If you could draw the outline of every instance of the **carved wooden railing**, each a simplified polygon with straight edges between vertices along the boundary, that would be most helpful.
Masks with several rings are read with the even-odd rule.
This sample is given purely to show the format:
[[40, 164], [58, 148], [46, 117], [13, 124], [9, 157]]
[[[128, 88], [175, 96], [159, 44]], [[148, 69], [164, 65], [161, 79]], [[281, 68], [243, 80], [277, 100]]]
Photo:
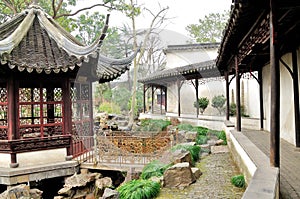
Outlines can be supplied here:
[[67, 148], [70, 146], [71, 136], [69, 135], [63, 135], [59, 136], [51, 136], [47, 137], [31, 138], [22, 139], [14, 140], [0, 140], [0, 152], [3, 153], [19, 153], [35, 151], [62, 148]]

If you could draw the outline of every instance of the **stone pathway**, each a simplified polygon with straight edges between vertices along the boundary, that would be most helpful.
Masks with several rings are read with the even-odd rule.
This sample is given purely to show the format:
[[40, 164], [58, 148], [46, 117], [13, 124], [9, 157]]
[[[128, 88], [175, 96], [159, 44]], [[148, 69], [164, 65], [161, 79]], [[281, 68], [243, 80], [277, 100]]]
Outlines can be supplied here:
[[237, 188], [232, 185], [230, 181], [232, 176], [239, 174], [238, 170], [233, 161], [231, 157], [230, 153], [220, 153], [218, 154], [212, 154], [201, 159], [200, 163], [197, 164], [197, 166], [203, 173], [197, 181], [187, 188], [183, 190], [166, 188], [162, 188], [160, 193], [157, 199], [212, 199], [210, 198], [218, 199], [241, 199], [245, 189]]

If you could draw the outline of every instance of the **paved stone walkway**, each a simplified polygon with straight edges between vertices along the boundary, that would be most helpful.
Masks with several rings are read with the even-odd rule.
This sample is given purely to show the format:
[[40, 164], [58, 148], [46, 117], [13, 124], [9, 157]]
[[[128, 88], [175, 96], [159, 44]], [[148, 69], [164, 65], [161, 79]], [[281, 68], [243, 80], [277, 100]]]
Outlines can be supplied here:
[[231, 157], [229, 153], [221, 153], [219, 154], [212, 154], [203, 158], [197, 166], [203, 173], [197, 181], [188, 187], [183, 190], [167, 188], [162, 188], [160, 193], [157, 199], [241, 199], [245, 189], [238, 188], [232, 185], [230, 181], [232, 176], [239, 174], [238, 170]]
[[[291, 144], [281, 139], [280, 148], [280, 191], [282, 199], [300, 199], [300, 150]], [[242, 129], [242, 133], [245, 135], [264, 153], [269, 157], [270, 151], [270, 134], [265, 131], [259, 131]]]

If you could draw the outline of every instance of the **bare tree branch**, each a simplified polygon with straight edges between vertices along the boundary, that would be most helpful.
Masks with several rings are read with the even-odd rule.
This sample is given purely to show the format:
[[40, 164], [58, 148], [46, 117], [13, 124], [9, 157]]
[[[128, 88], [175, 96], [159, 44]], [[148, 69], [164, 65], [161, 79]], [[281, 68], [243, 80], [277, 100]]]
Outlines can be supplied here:
[[12, 11], [14, 15], [17, 14], [17, 11], [15, 7], [14, 6], [13, 2], [12, 2], [8, 0], [3, 0], [3, 1], [7, 7], [9, 7]]
[[95, 7], [101, 7], [99, 6], [111, 9], [116, 9], [113, 7], [109, 6], [105, 4], [96, 4], [94, 5], [93, 5], [89, 7], [87, 7], [80, 9], [73, 13], [67, 13], [58, 15], [54, 18], [53, 16], [54, 19], [57, 19], [61, 17], [66, 17], [73, 16], [83, 11], [91, 9]]

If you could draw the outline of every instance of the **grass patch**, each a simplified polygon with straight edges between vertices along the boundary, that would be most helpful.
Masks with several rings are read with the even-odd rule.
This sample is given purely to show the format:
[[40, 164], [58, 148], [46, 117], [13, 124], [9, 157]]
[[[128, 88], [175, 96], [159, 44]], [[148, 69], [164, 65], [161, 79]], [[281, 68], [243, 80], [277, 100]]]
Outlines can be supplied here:
[[199, 135], [198, 133], [196, 140], [196, 144], [199, 145], [206, 144], [208, 139], [209, 138], [205, 135]]
[[171, 164], [166, 164], [162, 163], [157, 160], [155, 160], [151, 162], [144, 166], [143, 170], [141, 174], [140, 178], [145, 180], [150, 178], [154, 176], [158, 177], [162, 176], [165, 170], [171, 166]]
[[119, 187], [117, 190], [120, 194], [120, 199], [149, 199], [154, 198], [159, 194], [160, 190], [160, 185], [158, 182], [154, 182], [150, 180], [146, 180], [141, 179], [137, 180], [133, 180], [126, 183]]
[[235, 186], [241, 188], [245, 188], [246, 185], [245, 180], [243, 175], [235, 175], [237, 176], [233, 176], [231, 179], [231, 183]]

